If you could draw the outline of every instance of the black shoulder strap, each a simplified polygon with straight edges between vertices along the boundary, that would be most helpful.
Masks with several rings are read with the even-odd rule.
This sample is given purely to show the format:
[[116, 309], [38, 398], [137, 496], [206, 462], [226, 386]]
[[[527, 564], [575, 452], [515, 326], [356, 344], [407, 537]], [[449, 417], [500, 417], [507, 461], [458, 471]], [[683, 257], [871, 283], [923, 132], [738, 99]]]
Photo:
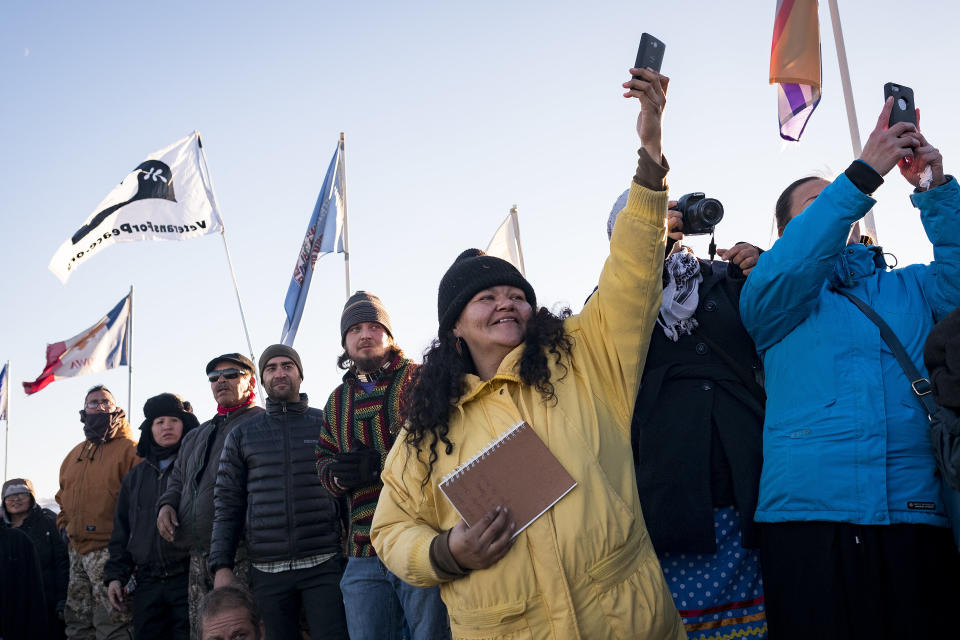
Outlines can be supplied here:
[[879, 328], [881, 336], [891, 350], [910, 382], [912, 390], [928, 415], [928, 417], [933, 415], [937, 408], [930, 395], [932, 388], [928, 379], [922, 376], [910, 358], [901, 342], [886, 322], [868, 305], [858, 297], [845, 290], [837, 288], [835, 291], [846, 297], [852, 302]]

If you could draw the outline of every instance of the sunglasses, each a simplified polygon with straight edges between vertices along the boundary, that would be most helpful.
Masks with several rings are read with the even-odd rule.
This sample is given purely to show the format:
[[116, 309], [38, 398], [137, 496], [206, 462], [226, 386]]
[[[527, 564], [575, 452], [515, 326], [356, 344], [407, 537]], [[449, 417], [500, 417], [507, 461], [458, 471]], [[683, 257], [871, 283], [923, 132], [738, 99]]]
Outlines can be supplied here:
[[208, 379], [210, 383], [217, 382], [222, 377], [228, 380], [236, 380], [240, 375], [245, 375], [248, 372], [237, 369], [226, 369], [222, 370], [218, 370], [213, 372], [208, 375]]

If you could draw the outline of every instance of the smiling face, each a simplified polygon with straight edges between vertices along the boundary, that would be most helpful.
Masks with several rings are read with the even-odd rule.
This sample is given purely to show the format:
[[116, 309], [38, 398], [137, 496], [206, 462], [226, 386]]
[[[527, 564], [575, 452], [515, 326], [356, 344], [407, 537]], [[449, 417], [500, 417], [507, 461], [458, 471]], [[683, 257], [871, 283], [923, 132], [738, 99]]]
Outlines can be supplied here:
[[215, 365], [208, 376], [214, 398], [219, 406], [226, 408], [236, 406], [246, 399], [256, 383], [253, 376], [247, 372], [239, 369], [236, 363], [228, 361], [221, 361]]
[[26, 513], [31, 508], [32, 496], [28, 493], [20, 493], [9, 496], [4, 499], [4, 507], [8, 515], [12, 516]]
[[174, 445], [181, 439], [183, 431], [183, 424], [181, 419], [177, 417], [165, 416], [161, 416], [154, 419], [151, 428], [151, 432], [157, 445], [161, 447], [168, 447]]
[[262, 368], [263, 385], [271, 399], [278, 402], [294, 402], [299, 400], [299, 390], [302, 380], [295, 362], [287, 356], [274, 356]]
[[475, 362], [479, 368], [481, 360], [499, 362], [513, 349], [524, 341], [528, 323], [532, 315], [532, 309], [522, 289], [506, 285], [499, 285], [477, 292], [465, 306], [453, 328], [454, 335], [465, 341]]
[[348, 357], [353, 361], [359, 373], [372, 373], [381, 367], [387, 359], [392, 342], [390, 335], [381, 323], [373, 322], [360, 322], [349, 327], [345, 335], [345, 346]]

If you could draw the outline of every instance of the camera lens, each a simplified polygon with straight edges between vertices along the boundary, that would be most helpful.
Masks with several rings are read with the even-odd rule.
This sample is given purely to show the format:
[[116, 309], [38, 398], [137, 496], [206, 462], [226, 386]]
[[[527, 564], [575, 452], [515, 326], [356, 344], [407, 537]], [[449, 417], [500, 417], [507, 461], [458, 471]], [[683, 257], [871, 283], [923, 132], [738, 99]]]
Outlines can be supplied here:
[[699, 203], [699, 215], [704, 224], [708, 226], [713, 226], [719, 223], [723, 217], [723, 208], [721, 204], [718, 200], [711, 198], [707, 198]]

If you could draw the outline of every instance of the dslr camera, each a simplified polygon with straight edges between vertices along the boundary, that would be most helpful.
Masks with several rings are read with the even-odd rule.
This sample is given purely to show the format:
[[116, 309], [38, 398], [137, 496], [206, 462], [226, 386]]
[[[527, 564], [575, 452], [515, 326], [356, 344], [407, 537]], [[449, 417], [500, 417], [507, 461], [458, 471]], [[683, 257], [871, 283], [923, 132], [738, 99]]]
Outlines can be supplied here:
[[722, 220], [724, 212], [723, 207], [719, 200], [712, 198], [707, 198], [703, 192], [696, 192], [686, 194], [680, 197], [675, 209], [682, 213], [683, 229], [683, 235], [701, 235], [713, 233], [716, 225]]

